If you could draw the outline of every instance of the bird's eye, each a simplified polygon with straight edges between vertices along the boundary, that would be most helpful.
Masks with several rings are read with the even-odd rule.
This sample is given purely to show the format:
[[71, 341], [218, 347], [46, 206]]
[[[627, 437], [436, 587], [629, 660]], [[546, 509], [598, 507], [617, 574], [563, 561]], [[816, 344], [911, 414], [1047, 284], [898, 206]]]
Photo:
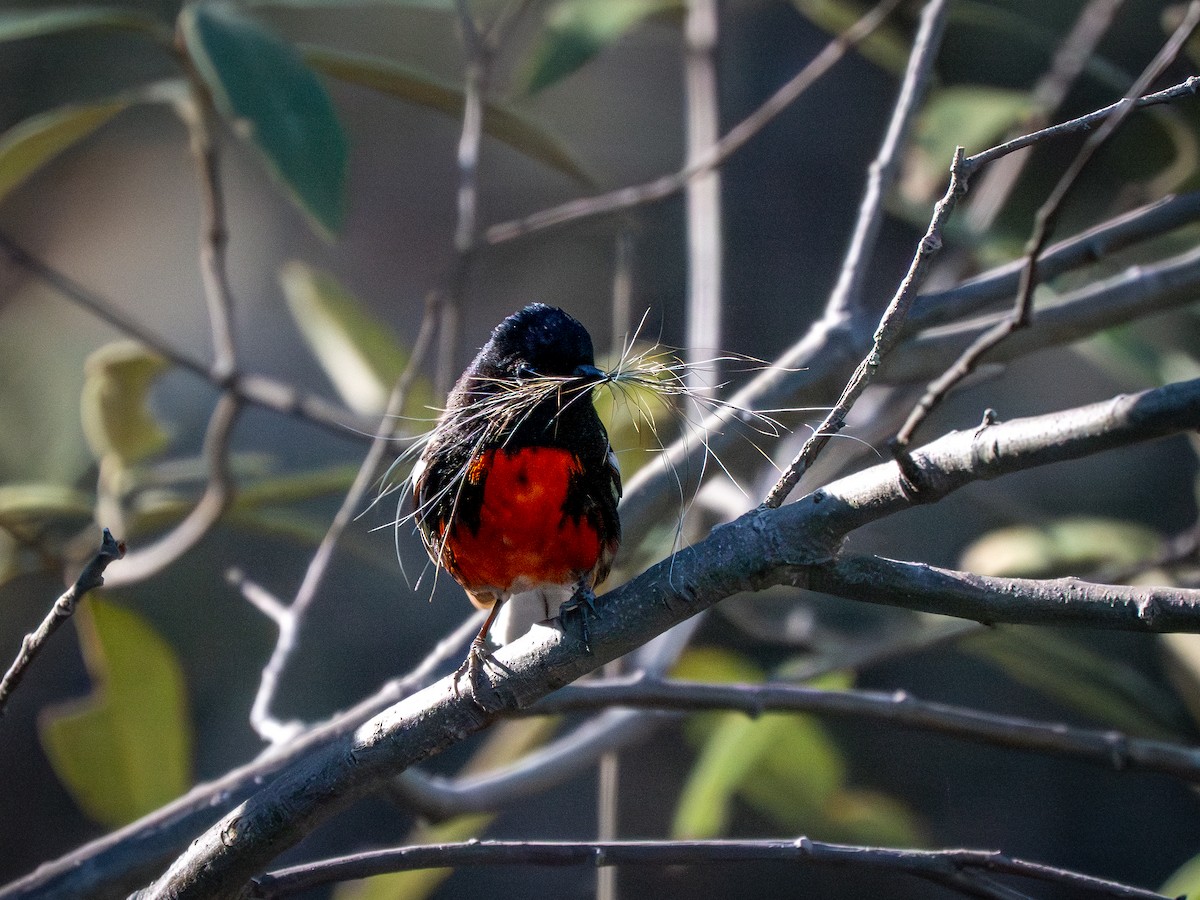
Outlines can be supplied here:
[[526, 364], [519, 365], [516, 375], [519, 380], [524, 380], [538, 377], [538, 372], [530, 366]]

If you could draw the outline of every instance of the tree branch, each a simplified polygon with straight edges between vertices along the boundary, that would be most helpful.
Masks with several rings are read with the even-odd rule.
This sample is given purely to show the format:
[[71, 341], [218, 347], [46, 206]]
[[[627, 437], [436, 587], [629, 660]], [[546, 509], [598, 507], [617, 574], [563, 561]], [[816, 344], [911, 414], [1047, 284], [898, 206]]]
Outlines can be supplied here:
[[[861, 330], [866, 314], [860, 295], [861, 283], [882, 219], [882, 199], [899, 165], [899, 152], [928, 81], [945, 26], [948, 4], [939, 0], [932, 0], [924, 7], [903, 83], [884, 142], [872, 166], [867, 188], [861, 203], [855, 231], [838, 280], [825, 306], [824, 319], [831, 322], [845, 321], [852, 330]], [[768, 493], [764, 505], [775, 509], [785, 500], [830, 440], [844, 427], [847, 414], [872, 380], [882, 361], [899, 340], [915, 295], [942, 243], [942, 230], [967, 184], [958, 178], [963, 149], [957, 148], [952, 164], [950, 185], [940, 201], [903, 281], [883, 314], [874, 333], [872, 346], [854, 371], [833, 408], [806, 441]]]
[[1200, 782], [1200, 750], [1184, 745], [1132, 736], [1117, 731], [1076, 728], [1060, 723], [1049, 723], [919, 699], [904, 691], [828, 690], [790, 684], [714, 684], [633, 677], [621, 679], [585, 680], [561, 689], [528, 709], [531, 714], [597, 710], [616, 707], [691, 712], [710, 710], [739, 711], [751, 716], [783, 711], [842, 718], [867, 719], [999, 747], [1071, 757], [1116, 770], [1164, 773], [1190, 782]]
[[102, 541], [99, 551], [84, 568], [73, 585], [61, 595], [35, 631], [28, 634], [23, 638], [20, 649], [14, 661], [0, 680], [0, 718], [4, 715], [9, 698], [18, 686], [28, 668], [53, 634], [73, 615], [77, 603], [91, 590], [105, 584], [104, 572], [109, 564], [125, 555], [126, 549], [124, 542], [118, 542], [106, 527], [102, 533]]
[[783, 111], [816, 81], [824, 75], [854, 46], [875, 31], [899, 4], [899, 0], [883, 0], [840, 35], [829, 42], [806, 66], [752, 113], [712, 145], [711, 151], [688, 164], [684, 169], [643, 184], [621, 188], [598, 196], [574, 200], [520, 219], [490, 226], [484, 236], [488, 244], [497, 244], [583, 218], [629, 209], [668, 198], [682, 190], [692, 178], [719, 167]]
[[[588, 626], [588, 654], [576, 624], [535, 627], [524, 637], [498, 650], [481, 679], [465, 688], [450, 676], [378, 715], [352, 733], [331, 742], [289, 768], [200, 836], [157, 882], [141, 894], [145, 898], [233, 897], [264, 866], [329, 816], [376, 789], [395, 774], [480, 730], [504, 712], [525, 708], [557, 688], [619, 656], [735, 592], [802, 580], [807, 569], [833, 561], [843, 535], [867, 522], [949, 493], [969, 482], [1150, 439], [1200, 425], [1200, 379], [1059, 413], [995, 425], [972, 434], [951, 434], [913, 454], [930, 488], [915, 499], [905, 493], [905, 482], [892, 462], [847, 477], [793, 504], [773, 510], [761, 508], [713, 531], [708, 537], [604, 596]], [[1163, 612], [1158, 621], [1184, 625], [1185, 611]], [[1186, 625], [1200, 630], [1200, 614]]]
[[999, 622], [1048, 625], [1067, 625], [1152, 633], [1200, 631], [1200, 589], [1097, 584], [1071, 578], [1041, 580], [986, 576], [870, 556], [846, 556], [808, 569], [801, 586], [850, 599], [969, 619], [990, 625]]
[[256, 877], [252, 896], [262, 898], [284, 897], [321, 885], [412, 869], [489, 865], [595, 866], [630, 865], [698, 865], [758, 861], [775, 861], [906, 874], [950, 887], [968, 896], [1013, 897], [1014, 893], [984, 891], [976, 876], [986, 872], [1025, 878], [1071, 890], [1071, 896], [1141, 900], [1162, 900], [1161, 895], [1151, 891], [989, 851], [967, 850], [909, 850], [826, 843], [803, 838], [792, 840], [726, 840], [566, 842], [533, 841], [479, 841], [378, 850], [297, 866]]
[[235, 489], [228, 465], [232, 432], [241, 411], [242, 403], [232, 392], [222, 392], [211, 415], [205, 438], [204, 455], [208, 472], [205, 489], [199, 500], [185, 518], [157, 541], [130, 554], [125, 563], [110, 579], [109, 587], [119, 587], [137, 583], [160, 572], [197, 544], [219, 520], [233, 500]]
[[827, 314], [846, 317], [850, 321], [859, 321], [869, 314], [863, 303], [862, 285], [884, 218], [883, 202], [896, 178], [911, 128], [928, 88], [946, 25], [946, 3], [935, 0], [925, 5], [906, 69], [884, 138], [875, 158], [868, 168], [868, 177], [849, 247], [845, 254], [838, 280], [827, 302]]
[[[436, 308], [428, 304], [411, 355], [393, 389], [371, 444], [339, 508], [306, 569], [304, 578], [291, 603], [260, 606], [278, 627], [276, 645], [263, 671], [250, 714], [251, 725], [264, 740], [279, 743], [296, 735], [305, 726], [299, 722], [281, 722], [271, 714], [271, 706], [281, 676], [296, 645], [298, 636], [309, 608], [314, 600], [343, 533], [361, 504], [396, 430], [398, 420], [417, 374], [432, 343], [437, 324]], [[242, 593], [252, 599], [245, 583]]]
[[1011, 314], [978, 337], [945, 372], [930, 384], [891, 443], [893, 454], [905, 469], [908, 476], [915, 479], [917, 473], [909, 468], [906, 451], [918, 427], [958, 383], [972, 373], [984, 355], [1018, 331], [1029, 327], [1032, 317], [1033, 291], [1039, 281], [1039, 259], [1060, 216], [1065, 203], [1098, 150], [1110, 139], [1136, 108], [1136, 101], [1173, 61], [1200, 21], [1200, 0], [1193, 0], [1183, 20], [1114, 110], [1087, 139], [1035, 216], [1035, 225], [1026, 247], [1018, 289]]

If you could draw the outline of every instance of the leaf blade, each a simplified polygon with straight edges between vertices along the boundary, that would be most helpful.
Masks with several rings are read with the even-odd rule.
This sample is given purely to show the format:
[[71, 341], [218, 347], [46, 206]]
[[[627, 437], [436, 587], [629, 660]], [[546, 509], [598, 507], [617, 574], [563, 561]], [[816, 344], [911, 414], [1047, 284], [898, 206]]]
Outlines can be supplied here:
[[[332, 78], [370, 88], [408, 102], [455, 117], [461, 117], [465, 102], [463, 91], [417, 69], [379, 58], [306, 45], [302, 49], [305, 60], [315, 69]], [[483, 128], [485, 133], [523, 154], [588, 186], [594, 185], [594, 180], [574, 158], [561, 140], [517, 111], [502, 104], [487, 102], [484, 107]]]
[[33, 116], [18, 123], [0, 135], [0, 203], [44, 165], [70, 147], [96, 131], [128, 106], [128, 102], [115, 100], [102, 103], [62, 107]]
[[110, 827], [119, 827], [179, 796], [190, 786], [192, 737], [182, 670], [174, 651], [142, 617], [112, 603], [93, 597], [76, 612], [85, 660], [96, 686], [90, 697], [46, 709], [39, 721], [39, 732], [45, 751], [60, 779], [87, 814]]
[[179, 19], [184, 45], [222, 115], [234, 124], [236, 130], [247, 133], [267, 161], [269, 170], [326, 238], [339, 232], [345, 219], [345, 188], [348, 151], [346, 139], [329, 97], [316, 75], [307, 67], [296, 49], [262, 25], [224, 3], [207, 3], [188, 6]]

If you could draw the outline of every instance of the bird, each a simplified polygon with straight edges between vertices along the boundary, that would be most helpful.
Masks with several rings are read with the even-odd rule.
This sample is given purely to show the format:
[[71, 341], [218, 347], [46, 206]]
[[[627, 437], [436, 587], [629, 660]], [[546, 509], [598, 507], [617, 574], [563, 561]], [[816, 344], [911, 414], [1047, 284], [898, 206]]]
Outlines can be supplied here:
[[594, 608], [594, 590], [609, 574], [622, 537], [617, 505], [622, 493], [620, 469], [605, 428], [592, 402], [592, 391], [609, 377], [596, 366], [592, 341], [583, 324], [562, 309], [535, 302], [501, 321], [456, 383], [412, 470], [413, 519], [431, 561], [462, 586], [473, 605], [489, 613], [455, 679], [466, 670], [473, 676], [489, 654], [488, 633], [501, 645], [516, 639], [536, 622], [583, 605], [583, 636], [587, 648], [586, 614]]

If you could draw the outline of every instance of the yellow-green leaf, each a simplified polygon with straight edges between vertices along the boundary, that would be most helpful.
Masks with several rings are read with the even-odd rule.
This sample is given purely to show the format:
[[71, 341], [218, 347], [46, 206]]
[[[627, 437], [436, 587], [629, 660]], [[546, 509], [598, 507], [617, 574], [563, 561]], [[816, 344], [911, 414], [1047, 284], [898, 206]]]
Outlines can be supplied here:
[[174, 651], [141, 616], [105, 600], [90, 596], [75, 615], [85, 662], [95, 687], [90, 697], [48, 708], [38, 723], [43, 746], [58, 777], [87, 814], [108, 827], [118, 827], [153, 810], [183, 793], [191, 783], [192, 732], [182, 671]]
[[[343, 400], [351, 409], [366, 415], [379, 414], [385, 409], [389, 396], [409, 357], [389, 327], [369, 312], [362, 303], [331, 275], [298, 261], [291, 261], [281, 268], [280, 279], [293, 320]], [[427, 406], [431, 399], [431, 390], [425, 382], [416, 380], [406, 402], [406, 411], [415, 416], [430, 415]]]
[[918, 119], [899, 190], [905, 202], [921, 205], [943, 190], [955, 146], [962, 145], [968, 154], [985, 149], [1028, 115], [1033, 106], [1028, 93], [982, 85], [953, 85], [932, 91]]
[[[503, 722], [491, 730], [485, 743], [458, 775], [463, 776], [478, 775], [513, 761], [546, 741], [558, 725], [557, 717], [541, 717], [533, 719]], [[334, 900], [419, 900], [431, 895], [454, 870], [446, 868], [437, 868], [390, 873], [339, 885], [334, 892]], [[437, 844], [461, 841], [479, 837], [496, 816], [493, 812], [457, 816], [440, 823], [419, 825], [408, 837], [407, 844]]]
[[[885, 23], [857, 45], [856, 50], [864, 57], [889, 72], [899, 75], [906, 69], [909, 52], [909, 43], [898, 27]], [[870, 5], [842, 0], [792, 0], [793, 6], [814, 24], [831, 35], [837, 35], [843, 33], [865, 14]]]
[[347, 144], [331, 101], [317, 76], [307, 67], [295, 48], [263, 25], [222, 1], [186, 5], [180, 17], [180, 30], [186, 50], [211, 93], [220, 112], [253, 141], [266, 158], [270, 171], [327, 236], [339, 232], [344, 219]]
[[40, 482], [0, 485], [0, 528], [21, 535], [29, 535], [52, 523], [65, 521], [71, 524], [90, 519], [92, 514], [93, 498], [81, 491], [66, 485]]
[[0, 136], [0, 201], [55, 156], [92, 133], [128, 106], [123, 100], [103, 103], [63, 107], [34, 116], [17, 124]]
[[962, 649], [999, 667], [1012, 679], [1096, 720], [1136, 735], [1165, 739], [1178, 738], [1182, 711], [1168, 692], [1122, 661], [1093, 651], [1044, 627], [1006, 626], [978, 634], [960, 643]]
[[712, 683], [724, 683], [743, 682], [750, 683], [761, 682], [764, 677], [762, 670], [748, 657], [723, 648], [707, 646], [693, 646], [685, 650], [671, 670], [671, 678]]
[[926, 843], [927, 838], [917, 817], [906, 805], [894, 797], [874, 791], [855, 788], [845, 788], [831, 795], [823, 810], [823, 826], [830, 839], [870, 845], [915, 847]]
[[37, 37], [90, 28], [125, 29], [147, 33], [166, 42], [170, 40], [170, 30], [156, 19], [130, 9], [79, 5], [59, 7], [33, 7], [26, 9], [0, 12], [0, 42]]
[[[461, 89], [443, 83], [426, 73], [388, 60], [313, 46], [305, 46], [303, 50], [306, 61], [315, 69], [333, 78], [371, 88], [414, 104], [461, 119], [466, 97]], [[485, 133], [525, 155], [567, 175], [585, 185], [591, 186], [595, 183], [560, 139], [520, 113], [502, 104], [487, 102], [484, 107], [482, 125]]]
[[1158, 890], [1160, 894], [1169, 897], [1181, 897], [1196, 898], [1200, 897], [1200, 854], [1191, 858], [1178, 868]]
[[85, 362], [85, 381], [82, 392], [81, 411], [84, 432], [93, 454], [99, 459], [113, 457], [127, 467], [163, 450], [169, 437], [149, 409], [148, 398], [151, 389], [168, 364], [163, 357], [134, 341], [122, 340], [103, 346], [91, 354]]
[[1019, 525], [990, 532], [972, 544], [962, 553], [960, 567], [978, 574], [1011, 577], [1045, 578], [1085, 572], [1103, 566], [1119, 566], [1132, 564], [1148, 557], [1160, 546], [1161, 538], [1156, 532], [1140, 524], [1117, 520], [1089, 517], [1068, 517], [1041, 526]]
[[547, 11], [545, 27], [533, 51], [525, 80], [525, 91], [531, 94], [544, 89], [579, 69], [605, 48], [640, 23], [653, 16], [681, 13], [684, 6], [683, 0], [560, 0]]

